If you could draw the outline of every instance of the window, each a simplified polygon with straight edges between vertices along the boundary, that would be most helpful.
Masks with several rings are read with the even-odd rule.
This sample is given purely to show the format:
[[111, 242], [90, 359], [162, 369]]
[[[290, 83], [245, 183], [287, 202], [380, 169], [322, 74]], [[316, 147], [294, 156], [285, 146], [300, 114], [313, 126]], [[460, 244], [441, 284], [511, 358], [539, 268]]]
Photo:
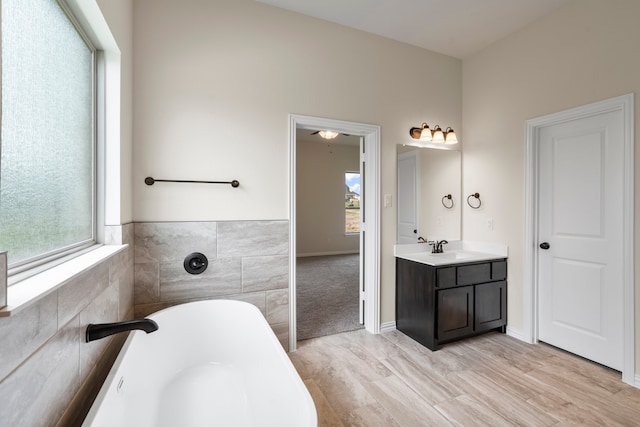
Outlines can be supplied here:
[[361, 220], [360, 211], [361, 192], [360, 179], [360, 172], [345, 172], [345, 234], [352, 234], [359, 233]]
[[96, 154], [95, 135], [95, 52], [69, 16], [56, 0], [2, 0], [2, 105], [0, 151], [0, 250], [8, 251], [9, 268], [39, 264], [95, 243], [96, 228], [95, 187]]

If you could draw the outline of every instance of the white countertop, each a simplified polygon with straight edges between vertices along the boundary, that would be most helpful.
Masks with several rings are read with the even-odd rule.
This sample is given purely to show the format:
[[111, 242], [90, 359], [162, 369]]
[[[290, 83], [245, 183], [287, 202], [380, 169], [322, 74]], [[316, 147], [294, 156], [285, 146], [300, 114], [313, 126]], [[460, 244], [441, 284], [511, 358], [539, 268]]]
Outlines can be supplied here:
[[406, 244], [398, 244], [394, 246], [394, 254], [397, 258], [401, 258], [433, 266], [437, 266], [472, 262], [506, 258], [508, 257], [508, 246], [503, 244], [463, 241], [457, 240], [443, 245], [443, 253], [435, 254], [431, 253], [432, 247], [426, 243]]

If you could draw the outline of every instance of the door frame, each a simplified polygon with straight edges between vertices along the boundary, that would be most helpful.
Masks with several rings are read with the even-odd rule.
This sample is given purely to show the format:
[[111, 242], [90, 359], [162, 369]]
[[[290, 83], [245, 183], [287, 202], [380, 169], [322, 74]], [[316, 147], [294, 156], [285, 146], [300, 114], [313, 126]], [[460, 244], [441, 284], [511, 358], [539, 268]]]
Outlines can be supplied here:
[[289, 351], [295, 351], [297, 338], [296, 325], [296, 184], [296, 129], [329, 129], [343, 133], [364, 137], [364, 152], [365, 168], [361, 172], [365, 180], [364, 195], [364, 208], [366, 220], [361, 231], [366, 233], [364, 252], [359, 255], [365, 258], [365, 302], [364, 324], [366, 331], [375, 334], [380, 333], [380, 196], [380, 126], [302, 115], [290, 114], [289, 120], [289, 285]]
[[640, 388], [640, 379], [636, 382], [635, 367], [635, 339], [634, 260], [634, 121], [634, 93], [625, 95], [559, 112], [528, 120], [526, 124], [525, 230], [523, 301], [524, 317], [523, 340], [532, 343], [538, 343], [538, 279], [537, 275], [538, 263], [537, 239], [539, 218], [538, 209], [539, 130], [543, 127], [610, 112], [621, 111], [623, 116], [624, 159], [623, 172], [623, 297], [623, 364], [622, 381]]

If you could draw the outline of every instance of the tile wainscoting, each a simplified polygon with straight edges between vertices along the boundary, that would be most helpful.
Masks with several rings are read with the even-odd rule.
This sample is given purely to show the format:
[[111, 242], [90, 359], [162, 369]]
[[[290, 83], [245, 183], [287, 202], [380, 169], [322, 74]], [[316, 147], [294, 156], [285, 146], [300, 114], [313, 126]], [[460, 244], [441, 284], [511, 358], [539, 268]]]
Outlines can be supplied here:
[[[129, 244], [128, 248], [85, 272], [16, 314], [0, 320], [0, 424], [15, 426], [68, 426], [81, 424], [123, 344], [126, 334], [121, 334], [86, 344], [84, 335], [87, 324], [120, 321], [146, 315], [163, 308], [188, 301], [217, 298], [243, 300], [256, 305], [263, 313], [283, 345], [288, 348], [289, 285], [288, 256], [289, 221], [238, 221], [234, 222], [190, 222], [138, 223], [106, 227], [105, 238], [107, 244]], [[201, 275], [189, 275], [183, 268], [184, 257], [193, 252], [203, 252], [209, 259], [208, 269]]]
[[58, 426], [78, 425], [86, 415], [124, 340], [125, 336], [111, 337], [85, 344], [85, 330], [88, 323], [112, 322], [131, 319], [133, 314], [133, 223], [122, 226], [109, 226], [107, 232], [107, 244], [129, 244], [128, 248], [74, 278], [59, 288], [14, 315], [0, 319], [0, 424], [10, 426]]
[[[289, 253], [289, 221], [273, 221], [178, 222], [139, 222], [134, 224], [134, 277], [135, 285], [134, 300], [136, 317], [141, 317], [170, 306], [191, 301], [221, 298], [245, 301], [259, 307], [284, 347], [288, 350], [289, 306]], [[187, 273], [183, 266], [185, 257], [194, 252], [200, 252], [208, 258], [208, 268], [202, 274], [194, 275]]]

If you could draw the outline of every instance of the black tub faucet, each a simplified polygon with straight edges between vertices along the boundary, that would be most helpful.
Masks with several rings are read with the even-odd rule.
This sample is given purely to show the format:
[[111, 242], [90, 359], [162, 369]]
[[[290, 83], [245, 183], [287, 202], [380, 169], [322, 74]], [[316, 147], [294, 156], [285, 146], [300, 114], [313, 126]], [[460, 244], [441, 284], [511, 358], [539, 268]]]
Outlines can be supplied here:
[[139, 319], [128, 321], [99, 324], [89, 324], [86, 329], [86, 343], [103, 338], [117, 333], [134, 330], [144, 330], [147, 334], [158, 330], [158, 324], [153, 320], [144, 318], [146, 319]]

